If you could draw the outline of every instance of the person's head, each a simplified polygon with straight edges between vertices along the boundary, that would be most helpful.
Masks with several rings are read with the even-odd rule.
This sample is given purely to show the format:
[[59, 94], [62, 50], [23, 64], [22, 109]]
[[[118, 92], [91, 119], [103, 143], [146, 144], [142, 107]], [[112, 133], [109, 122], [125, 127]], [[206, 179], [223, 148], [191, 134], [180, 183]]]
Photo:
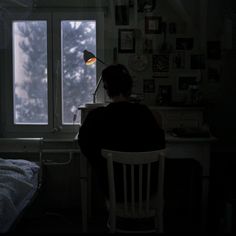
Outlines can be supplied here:
[[129, 73], [129, 72], [125, 66], [120, 64], [113, 64], [115, 65], [110, 65], [103, 70], [102, 73], [102, 80], [104, 85], [104, 89], [105, 89], [109, 97], [112, 98], [119, 96], [123, 96], [127, 98], [130, 96], [132, 88], [133, 83], [132, 78]]

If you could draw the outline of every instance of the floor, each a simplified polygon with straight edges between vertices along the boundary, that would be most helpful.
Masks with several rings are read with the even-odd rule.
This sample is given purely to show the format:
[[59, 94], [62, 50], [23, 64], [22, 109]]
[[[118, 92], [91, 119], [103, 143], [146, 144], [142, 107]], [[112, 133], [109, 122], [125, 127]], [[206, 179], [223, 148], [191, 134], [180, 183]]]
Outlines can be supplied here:
[[[12, 232], [15, 233], [82, 233], [82, 227], [80, 214], [76, 213], [80, 211], [77, 209], [69, 210], [55, 209], [51, 209], [51, 210], [34, 213], [27, 212], [23, 218], [19, 222]], [[88, 229], [88, 233], [107, 233], [106, 223], [106, 219], [104, 214], [100, 215], [90, 219], [88, 223], [89, 225]]]
[[[25, 211], [21, 218], [18, 221], [13, 228], [11, 232], [20, 234], [25, 233], [83, 233], [82, 228], [81, 207], [77, 206], [74, 206], [70, 208], [62, 208], [60, 205], [56, 208], [50, 208], [47, 197], [46, 199], [43, 191], [42, 191]], [[106, 223], [107, 219], [107, 212], [99, 210], [93, 212], [92, 217], [89, 218], [88, 225], [88, 233], [106, 233], [107, 231]]]
[[[174, 174], [177, 168], [177, 162], [173, 169], [169, 168], [170, 173], [166, 178], [167, 183], [166, 186], [173, 186], [169, 189], [167, 189], [165, 197], [165, 206], [164, 231], [168, 233], [201, 232], [200, 222], [201, 220], [199, 209], [200, 211], [199, 193], [201, 193], [199, 188], [198, 171], [196, 171], [192, 168], [188, 167], [184, 168], [183, 174], [174, 175], [179, 177], [174, 179], [173, 180], [173, 172]], [[80, 207], [74, 207], [71, 209], [61, 209], [58, 205], [57, 209], [49, 209], [48, 197], [43, 200], [39, 197], [28, 210], [24, 216], [19, 222], [14, 229], [13, 232], [20, 233], [82, 233], [81, 215], [81, 211]], [[220, 182], [213, 179], [214, 186], [212, 186], [210, 194], [210, 216], [208, 216], [208, 223], [210, 222], [209, 232], [219, 232], [219, 223], [220, 216], [217, 215], [220, 201], [216, 199], [215, 192], [219, 192], [219, 187], [216, 183]], [[107, 221], [107, 213], [101, 209], [94, 211], [88, 223], [88, 233], [108, 233], [106, 225]], [[100, 206], [97, 195], [95, 193], [93, 201], [95, 209]], [[192, 181], [183, 177], [189, 174], [196, 176]], [[171, 179], [168, 178], [169, 175]]]
[[[173, 175], [177, 165], [174, 165], [175, 168], [168, 170], [172, 173], [166, 176], [167, 186], [176, 186], [166, 190], [167, 193], [165, 197], [166, 209], [165, 207], [164, 230], [166, 232], [200, 232], [199, 222], [200, 218], [199, 211], [200, 207], [198, 193], [200, 193], [198, 186], [198, 172], [194, 171], [190, 168], [184, 168], [192, 174], [196, 172], [196, 180], [188, 181], [190, 180], [183, 177], [189, 173], [179, 174], [178, 181], [173, 182], [173, 178], [171, 178], [172, 184], [170, 185], [168, 181], [170, 181], [168, 177]], [[43, 197], [44, 196], [41, 192], [41, 197], [36, 198], [34, 202], [16, 226], [13, 231], [17, 233], [82, 233], [81, 215], [81, 211], [80, 207], [73, 207], [70, 209], [62, 209], [58, 204], [56, 209], [51, 209], [48, 207], [50, 203], [47, 197]], [[89, 220], [88, 225], [88, 233], [108, 233], [106, 225], [107, 221], [107, 213], [101, 210], [103, 207], [97, 207], [103, 205], [98, 202], [98, 197], [95, 193], [92, 201], [94, 205], [92, 209], [96, 208]], [[193, 184], [197, 188], [192, 188]], [[47, 196], [46, 192], [46, 190], [44, 195]]]
[[[80, 208], [66, 209], [45, 209], [41, 205], [33, 204], [25, 213], [16, 226], [13, 230], [13, 233], [20, 233], [18, 234], [27, 233], [82, 233], [82, 227], [81, 212]], [[177, 216], [172, 215], [171, 218], [166, 217], [165, 224], [165, 232], [199, 232], [196, 228], [194, 224], [185, 224], [187, 215], [186, 213], [184, 217], [184, 211], [181, 213], [175, 215]], [[107, 220], [107, 214], [104, 212], [98, 212], [89, 219], [88, 226], [88, 233], [99, 233], [103, 234], [108, 233], [107, 226], [106, 228]]]

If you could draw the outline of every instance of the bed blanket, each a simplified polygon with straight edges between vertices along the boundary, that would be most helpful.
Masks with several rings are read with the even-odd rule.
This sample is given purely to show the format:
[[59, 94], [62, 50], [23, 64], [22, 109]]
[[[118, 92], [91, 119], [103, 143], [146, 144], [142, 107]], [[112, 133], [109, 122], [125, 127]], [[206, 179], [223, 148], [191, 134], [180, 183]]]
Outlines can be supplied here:
[[0, 158], [0, 233], [8, 232], [7, 231], [19, 214], [22, 209], [26, 206], [32, 196], [32, 193], [36, 190], [37, 186], [35, 183], [35, 174], [37, 174], [39, 170], [39, 166], [36, 163], [25, 160], [21, 160], [5, 159]]

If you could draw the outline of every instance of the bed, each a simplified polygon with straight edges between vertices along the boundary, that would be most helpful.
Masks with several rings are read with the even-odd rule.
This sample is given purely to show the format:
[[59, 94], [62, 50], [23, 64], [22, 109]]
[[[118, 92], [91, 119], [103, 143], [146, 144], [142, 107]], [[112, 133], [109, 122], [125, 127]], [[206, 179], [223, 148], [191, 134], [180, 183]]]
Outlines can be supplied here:
[[22, 159], [5, 159], [0, 157], [0, 233], [5, 233], [10, 231], [17, 221], [26, 207], [30, 205], [36, 194], [40, 188], [41, 183], [40, 179], [41, 173], [41, 167], [40, 163], [38, 163]]

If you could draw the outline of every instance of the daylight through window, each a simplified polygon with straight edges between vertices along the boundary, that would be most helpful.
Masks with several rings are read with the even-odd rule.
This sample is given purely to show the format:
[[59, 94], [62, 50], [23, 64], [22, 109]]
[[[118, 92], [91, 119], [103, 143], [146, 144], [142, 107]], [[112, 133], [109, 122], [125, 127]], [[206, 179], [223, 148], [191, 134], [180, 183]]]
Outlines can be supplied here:
[[[53, 45], [56, 39], [47, 35], [48, 22], [43, 20], [32, 21], [29, 20], [25, 21], [13, 21], [13, 74], [14, 80], [13, 84], [14, 106], [14, 124], [48, 125], [50, 121], [50, 111], [53, 118], [60, 116], [59, 120], [61, 121], [62, 125], [69, 125], [73, 124], [73, 115], [77, 112], [77, 108], [84, 104], [92, 101], [92, 94], [96, 85], [96, 65], [87, 67], [83, 60], [83, 51], [86, 49], [96, 53], [96, 20], [62, 20], [60, 26], [60, 44]], [[48, 72], [50, 65], [54, 65], [54, 72], [52, 77], [53, 85], [51, 89], [49, 83], [50, 77]], [[56, 58], [55, 52], [61, 51], [60, 58]], [[50, 98], [53, 102], [52, 109], [49, 109], [49, 102]], [[48, 58], [53, 58], [50, 63]], [[56, 45], [60, 45], [60, 48], [56, 48]], [[79, 116], [77, 122], [81, 121]], [[49, 52], [53, 55], [48, 56]]]

